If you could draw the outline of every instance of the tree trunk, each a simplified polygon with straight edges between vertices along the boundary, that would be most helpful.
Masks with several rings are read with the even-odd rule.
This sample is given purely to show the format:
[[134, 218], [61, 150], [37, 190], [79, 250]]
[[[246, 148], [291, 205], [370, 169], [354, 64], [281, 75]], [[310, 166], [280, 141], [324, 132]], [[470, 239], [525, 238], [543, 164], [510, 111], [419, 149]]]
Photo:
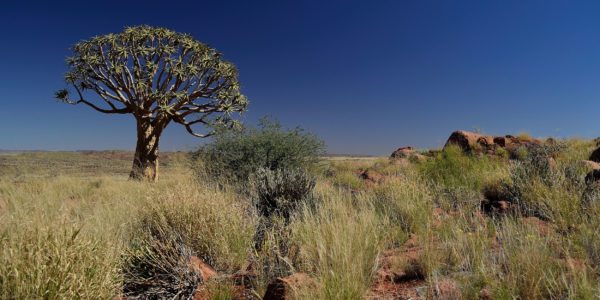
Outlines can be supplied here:
[[137, 140], [136, 149], [131, 172], [130, 175], [130, 179], [150, 181], [157, 181], [158, 177], [158, 148], [160, 135], [162, 130], [153, 126], [149, 120], [142, 119], [137, 121]]

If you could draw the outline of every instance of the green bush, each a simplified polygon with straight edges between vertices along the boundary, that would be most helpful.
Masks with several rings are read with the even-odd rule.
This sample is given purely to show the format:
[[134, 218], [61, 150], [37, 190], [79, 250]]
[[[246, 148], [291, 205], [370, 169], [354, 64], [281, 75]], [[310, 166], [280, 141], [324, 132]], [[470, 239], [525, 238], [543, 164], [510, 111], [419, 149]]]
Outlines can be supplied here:
[[203, 166], [203, 170], [211, 177], [231, 180], [238, 183], [245, 183], [258, 169], [263, 168], [272, 170], [304, 168], [313, 166], [324, 152], [324, 143], [317, 137], [299, 128], [284, 129], [278, 122], [262, 119], [258, 128], [249, 128], [238, 131], [228, 131], [217, 134], [213, 142], [201, 147], [194, 155], [195, 160]]

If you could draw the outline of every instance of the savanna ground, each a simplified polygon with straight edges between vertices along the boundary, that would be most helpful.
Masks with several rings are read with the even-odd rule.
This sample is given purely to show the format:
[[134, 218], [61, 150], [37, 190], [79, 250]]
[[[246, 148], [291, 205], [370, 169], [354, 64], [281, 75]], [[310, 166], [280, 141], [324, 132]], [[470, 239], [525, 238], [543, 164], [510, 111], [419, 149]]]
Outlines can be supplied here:
[[[232, 299], [240, 296], [233, 275], [251, 271], [253, 283], [245, 288], [245, 298], [261, 298], [273, 279], [299, 272], [307, 274], [315, 281], [309, 288], [299, 286], [295, 296], [304, 299], [592, 299], [600, 297], [600, 214], [593, 200], [581, 201], [587, 187], [583, 179], [588, 170], [579, 161], [586, 160], [595, 146], [591, 140], [560, 140], [564, 147], [552, 153], [555, 163], [549, 166], [532, 159], [509, 160], [503, 157], [471, 156], [451, 147], [424, 160], [391, 161], [387, 158], [323, 158], [311, 172], [317, 179], [310, 203], [303, 204], [290, 218], [277, 219], [264, 232], [261, 245], [256, 247], [256, 234], [261, 218], [251, 198], [256, 197], [224, 182], [216, 182], [197, 170], [188, 153], [168, 153], [161, 156], [161, 175], [158, 183], [128, 181], [131, 153], [122, 152], [0, 153], [0, 299], [113, 299], [139, 288], [153, 286], [155, 294], [146, 298], [174, 297], [189, 295], [211, 299]], [[483, 212], [480, 204], [486, 196], [504, 193], [519, 196], [518, 206], [509, 212]], [[221, 274], [203, 282], [177, 266], [186, 265], [191, 255], [198, 257]], [[156, 261], [168, 270], [163, 274], [142, 276]], [[155, 247], [167, 249], [168, 257], [156, 257]], [[360, 173], [367, 169], [377, 177], [361, 178]], [[157, 236], [166, 237], [159, 245], [152, 240]], [[164, 282], [150, 285], [148, 278]]]

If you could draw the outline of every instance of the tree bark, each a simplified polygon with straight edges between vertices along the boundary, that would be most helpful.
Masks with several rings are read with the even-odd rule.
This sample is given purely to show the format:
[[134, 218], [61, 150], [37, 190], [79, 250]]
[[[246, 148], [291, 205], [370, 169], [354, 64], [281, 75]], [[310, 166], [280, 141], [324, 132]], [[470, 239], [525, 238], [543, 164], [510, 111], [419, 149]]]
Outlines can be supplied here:
[[158, 178], [158, 172], [159, 162], [158, 158], [159, 150], [159, 140], [162, 129], [152, 125], [152, 124], [149, 120], [139, 119], [137, 121], [137, 143], [132, 168], [130, 175], [130, 179], [156, 182]]

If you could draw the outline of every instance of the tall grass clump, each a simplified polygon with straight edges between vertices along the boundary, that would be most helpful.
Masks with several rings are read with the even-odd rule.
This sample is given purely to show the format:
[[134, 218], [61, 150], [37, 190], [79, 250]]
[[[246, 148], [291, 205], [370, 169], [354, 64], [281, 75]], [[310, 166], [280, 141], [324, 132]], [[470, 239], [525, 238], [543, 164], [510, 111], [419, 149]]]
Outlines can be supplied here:
[[427, 230], [432, 217], [433, 204], [433, 195], [430, 188], [425, 182], [421, 181], [414, 177], [396, 177], [390, 179], [373, 189], [372, 199], [375, 210], [381, 217], [386, 219], [397, 228], [401, 230], [396, 238], [396, 242], [405, 240], [409, 233], [421, 233]]
[[142, 218], [139, 230], [134, 237], [124, 263], [123, 286], [123, 294], [127, 297], [134, 299], [192, 299], [198, 285], [202, 280], [201, 275], [192, 267], [191, 260], [193, 251], [183, 240], [180, 234], [172, 229], [161, 215], [147, 215]]
[[418, 165], [418, 170], [424, 181], [429, 183], [434, 194], [436, 204], [445, 209], [465, 209], [471, 211], [477, 209], [481, 198], [482, 188], [488, 183], [498, 181], [508, 177], [509, 165], [506, 160], [498, 157], [478, 156], [470, 154], [464, 153], [460, 147], [456, 145], [450, 145], [445, 148], [433, 158], [423, 162]]
[[350, 197], [346, 192], [323, 187], [320, 191], [322, 199], [316, 209], [305, 208], [300, 219], [294, 221], [292, 233], [293, 239], [299, 243], [301, 262], [299, 269], [315, 276], [319, 286], [318, 290], [310, 291], [312, 299], [362, 299], [370, 284], [377, 265], [377, 257], [384, 241], [385, 234], [382, 220], [378, 216], [369, 199], [358, 199], [354, 201], [349, 201]]
[[433, 158], [420, 164], [420, 170], [424, 178], [434, 183], [447, 189], [454, 190], [463, 189], [479, 191], [485, 183], [499, 177], [507, 175], [507, 166], [505, 161], [497, 158], [485, 156], [476, 156], [464, 153], [460, 147], [456, 145], [449, 145]]
[[135, 218], [135, 206], [139, 205], [138, 198], [144, 194], [143, 187], [126, 182], [115, 181], [110, 178], [102, 178], [92, 181], [61, 177], [43, 179], [33, 179], [17, 182], [6, 179], [0, 180], [0, 265], [0, 299], [53, 299], [110, 298], [120, 294], [121, 275], [119, 270], [130, 218]]
[[523, 159], [514, 163], [510, 173], [509, 183], [506, 187], [510, 201], [516, 204], [524, 215], [534, 216], [554, 222], [561, 228], [566, 230], [573, 227], [579, 220], [581, 209], [581, 197], [585, 187], [583, 179], [585, 172], [585, 168], [578, 164], [570, 161], [559, 161], [555, 160], [565, 148], [565, 144], [556, 144], [552, 145], [543, 145], [531, 148], [528, 155]]
[[166, 236], [154, 234], [162, 232], [179, 237], [177, 242], [190, 249], [192, 254], [197, 256], [217, 270], [227, 272], [239, 270], [246, 261], [252, 244], [252, 240], [256, 223], [256, 216], [249, 202], [239, 198], [235, 193], [220, 189], [210, 184], [199, 185], [190, 179], [176, 185], [151, 201], [140, 213], [140, 218], [134, 235], [142, 236], [148, 239], [154, 239], [161, 242], [160, 237]]
[[255, 202], [254, 204], [260, 218], [254, 240], [256, 255], [255, 259], [259, 269], [259, 277], [262, 284], [261, 288], [276, 278], [286, 276], [293, 272], [297, 256], [297, 247], [292, 239], [289, 225], [292, 219], [297, 216], [304, 206], [314, 207], [315, 203], [313, 193], [316, 181], [315, 177], [300, 169], [281, 169], [273, 170], [260, 168], [253, 177], [253, 184], [256, 190]]
[[282, 169], [288, 169], [309, 168], [317, 162], [324, 151], [324, 144], [318, 137], [299, 128], [286, 129], [276, 122], [263, 119], [257, 128], [247, 128], [240, 131], [228, 131], [217, 134], [213, 142], [201, 147], [194, 155], [196, 164], [200, 165], [199, 169], [206, 173], [209, 177], [232, 182], [245, 184], [251, 176], [261, 168], [273, 170]]

